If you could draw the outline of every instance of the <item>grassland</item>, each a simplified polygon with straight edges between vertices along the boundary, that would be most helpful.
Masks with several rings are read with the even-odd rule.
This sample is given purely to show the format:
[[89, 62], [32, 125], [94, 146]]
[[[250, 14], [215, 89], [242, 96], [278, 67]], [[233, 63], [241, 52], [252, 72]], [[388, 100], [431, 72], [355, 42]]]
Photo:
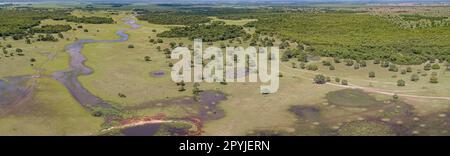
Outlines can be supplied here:
[[[396, 65], [400, 69], [412, 68], [412, 72], [404, 74], [389, 71], [368, 60], [367, 66], [356, 69], [343, 63], [334, 63], [331, 57], [322, 57], [317, 60], [311, 60], [306, 64], [317, 64], [318, 70], [314, 71], [298, 68], [299, 62], [293, 59], [281, 63], [280, 70], [283, 75], [280, 79], [280, 88], [277, 93], [264, 95], [259, 92], [260, 83], [234, 83], [222, 84], [200, 83], [200, 89], [223, 92], [227, 99], [218, 103], [219, 109], [224, 111], [224, 117], [206, 121], [203, 126], [204, 135], [359, 135], [448, 135], [447, 113], [450, 108], [448, 100], [416, 97], [411, 96], [447, 97], [450, 93], [450, 73], [442, 68], [438, 70], [424, 71], [422, 65]], [[193, 45], [192, 41], [186, 38], [158, 38], [157, 34], [179, 25], [163, 25], [139, 21], [140, 28], [128, 31], [129, 41], [114, 43], [96, 43], [86, 44], [82, 52], [87, 59], [84, 64], [94, 70], [92, 74], [78, 77], [83, 87], [95, 95], [119, 108], [130, 108], [150, 104], [146, 108], [130, 110], [133, 117], [153, 116], [163, 113], [172, 119], [189, 117], [201, 110], [202, 105], [187, 105], [176, 102], [192, 98], [193, 83], [186, 83], [186, 91], [178, 91], [179, 87], [171, 80], [169, 63], [176, 61], [168, 59], [162, 50], [157, 50], [158, 45], [161, 49], [170, 48], [170, 42], [182, 43], [186, 46]], [[103, 127], [103, 118], [95, 117], [75, 101], [63, 85], [49, 76], [53, 73], [68, 68], [69, 57], [65, 52], [64, 47], [76, 39], [89, 39], [106, 40], [117, 39], [116, 31], [130, 27], [122, 22], [121, 18], [131, 16], [130, 12], [119, 11], [117, 15], [107, 11], [83, 11], [77, 10], [72, 13], [77, 16], [90, 16], [111, 17], [118, 22], [114, 24], [79, 24], [64, 21], [44, 20], [41, 24], [68, 24], [75, 28], [82, 25], [83, 29], [71, 30], [62, 34], [69, 39], [56, 42], [35, 42], [27, 45], [23, 40], [16, 41], [12, 40], [1, 41], [2, 45], [10, 44], [24, 50], [26, 56], [0, 60], [0, 79], [11, 76], [30, 75], [40, 76], [29, 81], [37, 87], [30, 99], [11, 109], [10, 113], [0, 117], [0, 135], [97, 135]], [[247, 33], [254, 33], [259, 29], [277, 32], [281, 35], [275, 37], [274, 45], [280, 45], [282, 37], [294, 38], [316, 47], [316, 51], [329, 50], [342, 50], [342, 47], [366, 44], [378, 44], [386, 46], [409, 43], [410, 40], [419, 39], [421, 43], [416, 44], [445, 46], [448, 36], [436, 34], [448, 31], [441, 28], [433, 28], [429, 30], [398, 30], [392, 24], [373, 16], [356, 14], [298, 14], [283, 18], [277, 24], [287, 21], [287, 25], [269, 26], [265, 28], [245, 28]], [[223, 21], [227, 24], [243, 26], [251, 22], [258, 22], [262, 19], [226, 20], [210, 17], [214, 21]], [[331, 78], [331, 82], [322, 85], [314, 84], [312, 80], [319, 73]], [[251, 41], [244, 41], [240, 44], [226, 40], [212, 43], [217, 46], [223, 44], [245, 46], [249, 45]], [[427, 76], [420, 76], [420, 81], [414, 82], [410, 81], [411, 74], [416, 74], [419, 70]], [[431, 72], [436, 72], [439, 79], [438, 85], [429, 83]], [[331, 61], [336, 70], [330, 70], [321, 63], [325, 60]], [[338, 77], [349, 82], [349, 86], [343, 86], [333, 80]], [[406, 80], [406, 86], [402, 87], [396, 86], [399, 79]], [[421, 33], [431, 33], [439, 38], [428, 38]], [[164, 43], [150, 43], [150, 39], [162, 39]], [[30, 66], [29, 58], [36, 58], [35, 66]], [[392, 95], [379, 92], [396, 93], [400, 96], [395, 100]], [[367, 77], [370, 71], [376, 72], [376, 77], [372, 78]], [[154, 76], [153, 72], [164, 72], [164, 76]], [[360, 86], [363, 90], [347, 89], [353, 86]], [[296, 48], [298, 44], [292, 43], [289, 48]], [[152, 61], [145, 61], [146, 56], [150, 57]], [[292, 68], [292, 63], [297, 64], [296, 68]]]

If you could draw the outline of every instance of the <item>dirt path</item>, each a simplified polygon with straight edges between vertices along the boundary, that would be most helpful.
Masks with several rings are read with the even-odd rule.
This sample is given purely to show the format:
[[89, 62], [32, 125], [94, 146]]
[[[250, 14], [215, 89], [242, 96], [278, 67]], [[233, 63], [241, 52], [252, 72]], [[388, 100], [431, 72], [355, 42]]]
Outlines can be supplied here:
[[[325, 83], [328, 85], [344, 88], [359, 89], [372, 93], [377, 93], [386, 95], [390, 95], [392, 96], [396, 94], [400, 97], [418, 98], [425, 99], [444, 100], [450, 100], [450, 97], [429, 96], [410, 95], [408, 94], [398, 94], [401, 92], [405, 92], [403, 91], [391, 91], [378, 88], [366, 87], [364, 87], [352, 84], [347, 85], [343, 85], [331, 83]], [[293, 68], [281, 63], [281, 66], [291, 70], [294, 71], [305, 73], [314, 74], [320, 74], [322, 73], [311, 71], [305, 71]], [[300, 76], [295, 74], [289, 73], [285, 73], [288, 75], [299, 77], [305, 79], [311, 79], [311, 78], [304, 76]], [[379, 83], [387, 83], [389, 82], [370, 81], [368, 82]], [[362, 80], [358, 79], [358, 80], [363, 81], [368, 81], [366, 80]]]

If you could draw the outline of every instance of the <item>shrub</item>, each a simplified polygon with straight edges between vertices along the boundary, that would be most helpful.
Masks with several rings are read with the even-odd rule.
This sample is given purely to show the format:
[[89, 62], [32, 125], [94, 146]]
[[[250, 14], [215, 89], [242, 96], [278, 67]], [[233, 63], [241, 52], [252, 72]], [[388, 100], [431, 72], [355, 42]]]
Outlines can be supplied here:
[[341, 83], [343, 85], [348, 85], [348, 81], [346, 80], [342, 80]]
[[319, 69], [318, 68], [317, 65], [313, 64], [308, 64], [306, 67], [307, 70], [315, 71]]
[[428, 63], [424, 66], [424, 70], [428, 71], [431, 70], [431, 65], [432, 64]]
[[326, 82], [326, 77], [320, 74], [318, 75], [316, 75], [313, 80], [314, 80], [314, 83], [319, 84], [325, 84]]
[[401, 86], [399, 87], [404, 86], [406, 85], [406, 84], [404, 80], [401, 79], [397, 81], [397, 86]]
[[373, 64], [380, 64], [380, 60], [375, 60], [374, 59]]
[[433, 64], [431, 68], [435, 70], [436, 70], [440, 69], [440, 65], [438, 64]]
[[371, 71], [370, 73], [369, 71], [369, 76], [370, 78], [374, 78], [375, 76], [375, 72]]
[[335, 68], [332, 64], [330, 67], [329, 65], [329, 70], [335, 70]]
[[406, 69], [402, 69], [401, 72], [402, 76], [403, 75], [407, 73]]
[[128, 44], [128, 48], [134, 48], [134, 45], [130, 44], [129, 46]]
[[410, 73], [412, 72], [412, 68], [411, 67], [407, 67], [406, 70], [409, 74]]
[[323, 66], [331, 66], [331, 62], [329, 61], [322, 61]]
[[417, 82], [420, 78], [419, 75], [415, 74], [414, 73], [411, 77], [411, 81]]
[[430, 83], [438, 83], [438, 78], [435, 76], [431, 76], [430, 79]]
[[339, 77], [336, 77], [335, 80], [335, 82], [340, 83], [340, 81], [341, 81]]

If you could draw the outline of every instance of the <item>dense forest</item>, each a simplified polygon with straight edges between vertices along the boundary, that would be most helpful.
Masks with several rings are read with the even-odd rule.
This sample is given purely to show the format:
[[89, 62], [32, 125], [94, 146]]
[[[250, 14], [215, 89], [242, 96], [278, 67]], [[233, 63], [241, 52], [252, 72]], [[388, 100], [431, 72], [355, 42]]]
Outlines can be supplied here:
[[200, 38], [207, 42], [223, 40], [231, 39], [233, 38], [240, 37], [246, 34], [244, 30], [243, 31], [243, 27], [234, 25], [226, 25], [222, 22], [213, 22], [210, 24], [201, 24], [193, 25], [182, 27], [175, 27], [168, 31], [163, 32], [157, 35], [159, 37], [188, 37], [189, 39], [193, 39]]
[[32, 28], [31, 31], [31, 32], [36, 33], [58, 33], [68, 31], [72, 29], [73, 28], [69, 25], [42, 25], [44, 26]]
[[275, 13], [271, 15], [257, 16], [258, 21], [248, 23], [246, 27], [255, 27], [257, 33], [266, 34], [277, 35], [283, 38], [287, 38], [300, 44], [299, 49], [307, 53], [316, 55], [351, 59], [358, 60], [369, 60], [380, 59], [400, 64], [419, 64], [433, 59], [445, 60], [450, 53], [450, 39], [448, 35], [450, 31], [448, 27], [415, 30], [411, 29], [402, 29], [394, 24], [379, 17], [366, 14], [338, 13], [287, 13], [281, 14]]
[[105, 23], [112, 23], [114, 22], [112, 18], [96, 17], [77, 17], [70, 14], [70, 10], [55, 10], [35, 9], [31, 9], [0, 9], [0, 36], [13, 36], [14, 39], [21, 39], [25, 36], [29, 34], [34, 32], [45, 33], [56, 33], [68, 30], [68, 26], [45, 26], [38, 28], [32, 28], [39, 25], [41, 20], [47, 19], [60, 20], [66, 20], [71, 22], [82, 23], [100, 24]]
[[157, 24], [178, 25], [189, 25], [205, 23], [209, 22], [211, 20], [206, 16], [197, 14], [178, 12], [150, 12], [146, 11], [148, 12], [141, 12], [139, 16], [136, 17], [140, 20], [147, 21], [151, 23]]

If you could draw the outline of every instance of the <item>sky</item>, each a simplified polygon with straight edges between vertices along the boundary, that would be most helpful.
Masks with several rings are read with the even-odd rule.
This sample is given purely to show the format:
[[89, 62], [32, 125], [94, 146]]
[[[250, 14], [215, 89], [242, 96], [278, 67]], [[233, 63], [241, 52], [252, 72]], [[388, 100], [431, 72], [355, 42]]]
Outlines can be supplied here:
[[112, 2], [116, 3], [133, 2], [146, 3], [144, 2], [153, 3], [218, 3], [223, 2], [227, 3], [248, 2], [271, 3], [282, 3], [303, 2], [309, 2], [307, 3], [316, 2], [322, 3], [325, 2], [343, 2], [376, 3], [388, 3], [411, 2], [417, 2], [421, 3], [432, 2], [450, 2], [450, 0], [69, 0], [71, 1], [65, 0], [0, 0], [0, 2], [6, 3], [27, 2], [50, 2], [48, 1], [57, 2]]

